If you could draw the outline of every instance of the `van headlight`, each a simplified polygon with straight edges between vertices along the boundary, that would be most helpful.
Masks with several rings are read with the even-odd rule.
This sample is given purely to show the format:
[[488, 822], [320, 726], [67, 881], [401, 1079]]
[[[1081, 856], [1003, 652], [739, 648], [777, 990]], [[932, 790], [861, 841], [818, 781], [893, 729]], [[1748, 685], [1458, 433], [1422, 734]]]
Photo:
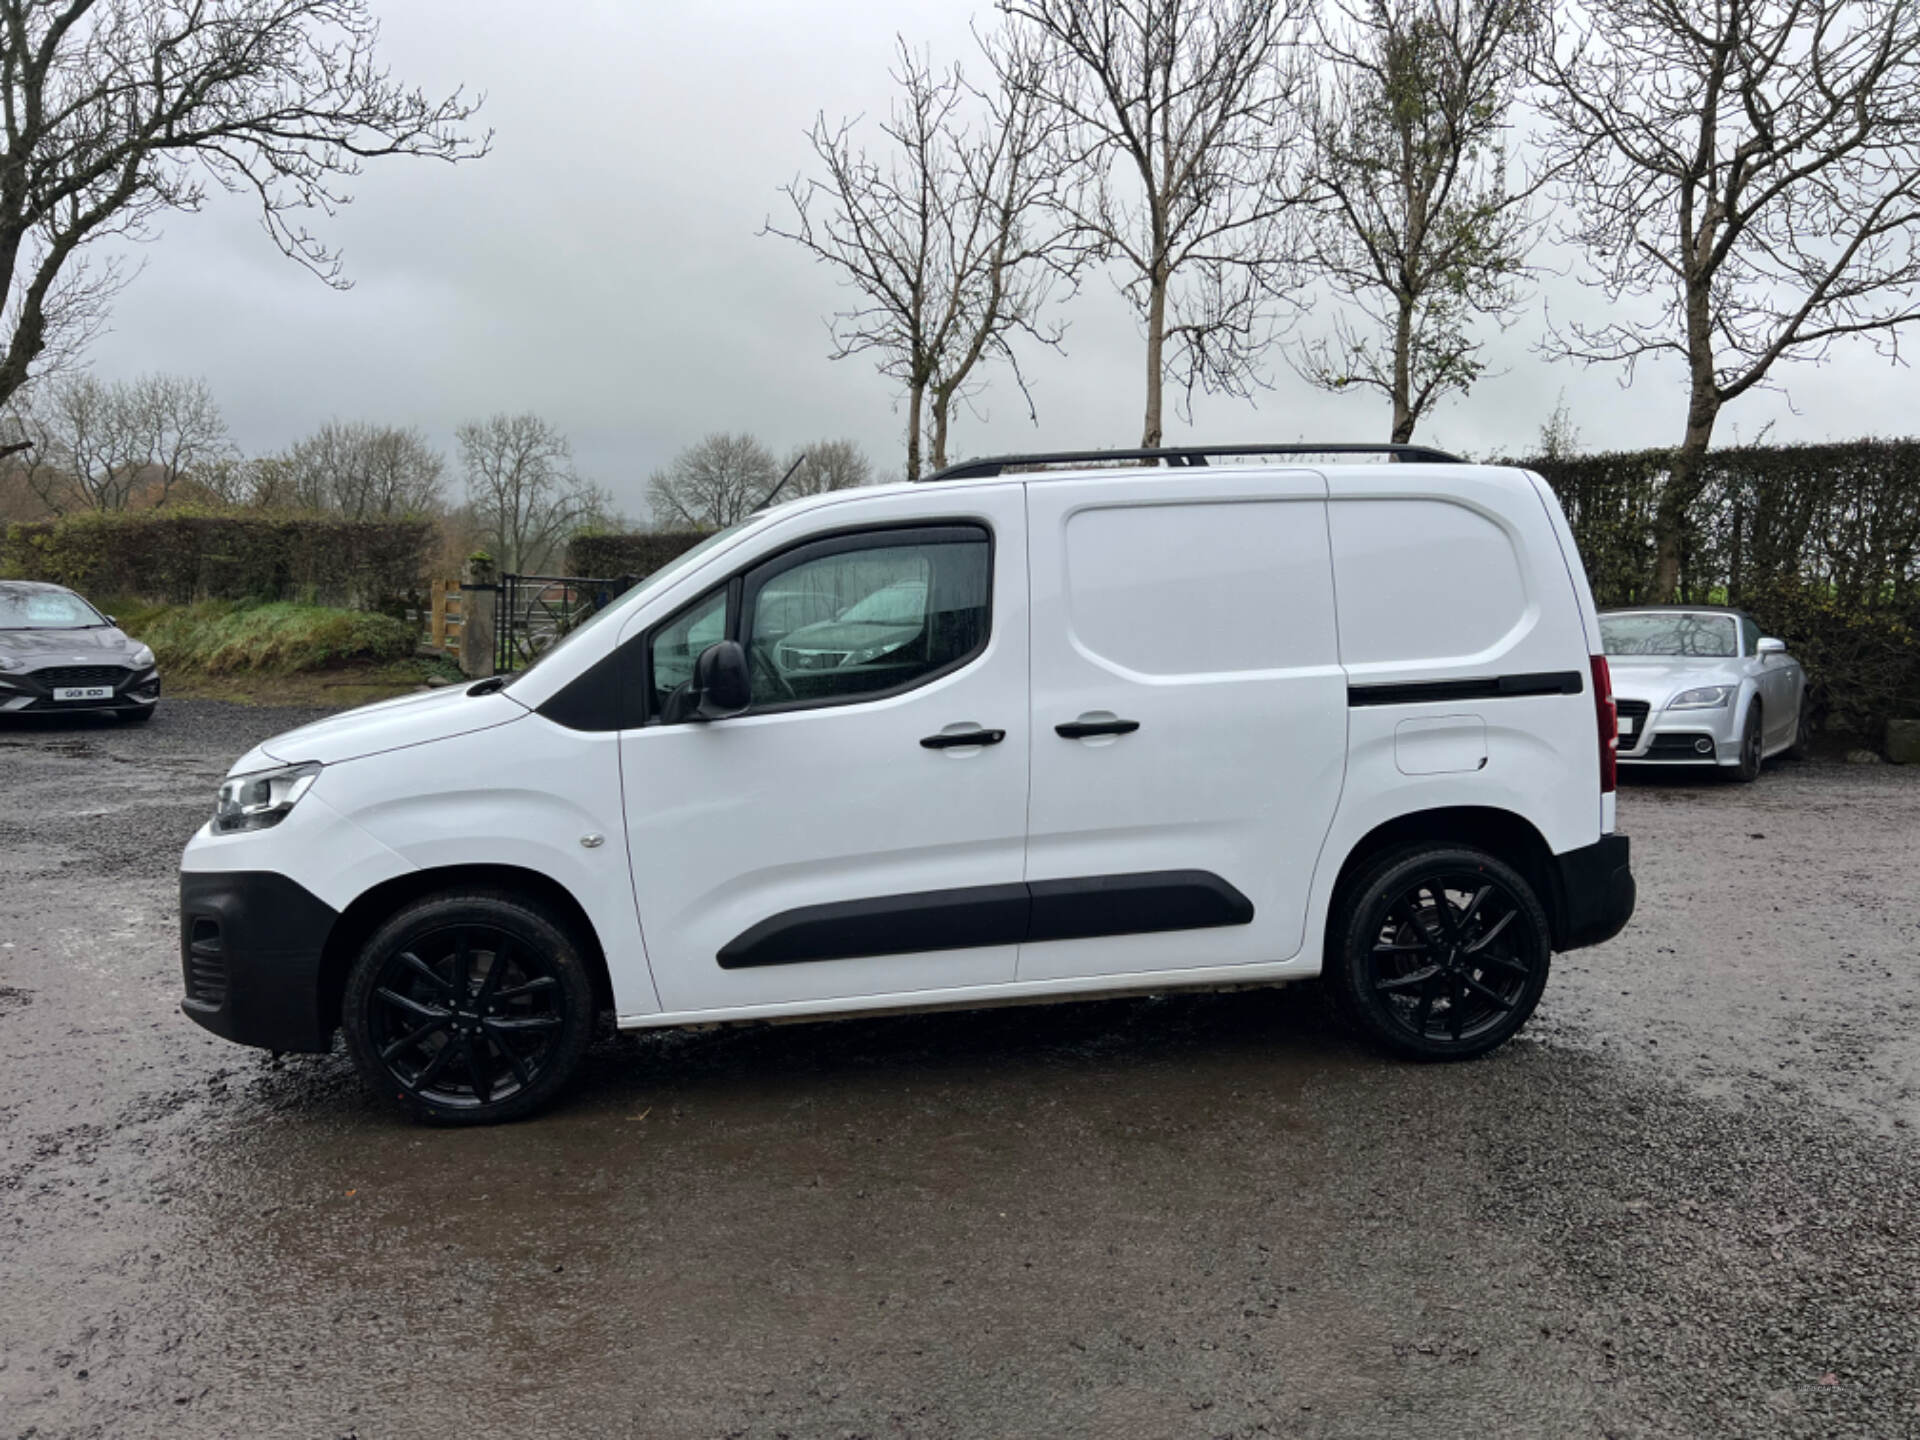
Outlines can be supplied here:
[[1709, 686], [1682, 691], [1670, 702], [1669, 709], [1700, 709], [1725, 707], [1733, 690], [1727, 686]]
[[279, 824], [311, 787], [323, 766], [310, 762], [229, 778], [219, 788], [212, 828], [219, 834], [266, 829]]

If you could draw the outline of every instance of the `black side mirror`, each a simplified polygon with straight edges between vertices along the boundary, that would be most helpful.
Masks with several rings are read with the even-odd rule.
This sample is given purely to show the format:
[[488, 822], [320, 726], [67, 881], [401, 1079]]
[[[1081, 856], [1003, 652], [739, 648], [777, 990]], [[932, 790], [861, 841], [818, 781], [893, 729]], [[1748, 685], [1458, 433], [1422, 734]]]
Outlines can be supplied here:
[[742, 646], [736, 641], [722, 640], [708, 647], [696, 659], [691, 686], [693, 706], [690, 718], [706, 722], [743, 713], [751, 704], [751, 683], [748, 662]]

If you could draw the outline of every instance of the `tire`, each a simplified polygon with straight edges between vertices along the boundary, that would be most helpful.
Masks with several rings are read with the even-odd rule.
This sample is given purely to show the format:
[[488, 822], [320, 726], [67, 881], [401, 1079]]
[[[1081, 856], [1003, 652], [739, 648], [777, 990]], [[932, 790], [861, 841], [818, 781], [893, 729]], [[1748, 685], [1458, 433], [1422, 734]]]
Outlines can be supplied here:
[[1803, 684], [1801, 697], [1796, 719], [1796, 726], [1792, 743], [1784, 753], [1792, 760], [1803, 761], [1809, 758], [1811, 750], [1809, 741], [1810, 721], [1810, 697]]
[[152, 718], [157, 708], [157, 704], [136, 710], [123, 710], [114, 712], [123, 723], [141, 724], [148, 723]]
[[595, 1009], [593, 980], [567, 927], [539, 905], [515, 895], [492, 892], [454, 892], [423, 898], [404, 907], [377, 930], [351, 964], [343, 998], [342, 1024], [353, 1059], [370, 1084], [419, 1120], [444, 1124], [488, 1124], [522, 1118], [549, 1103], [576, 1074], [591, 1037]]
[[1372, 865], [1346, 892], [1331, 927], [1326, 982], [1338, 1011], [1370, 1042], [1400, 1056], [1427, 1061], [1467, 1060], [1486, 1054], [1510, 1039], [1530, 1018], [1544, 990], [1550, 965], [1551, 934], [1545, 910], [1527, 879], [1496, 856], [1472, 846], [1430, 844], [1391, 852]]
[[1732, 768], [1732, 777], [1740, 783], [1751, 784], [1760, 777], [1763, 761], [1763, 740], [1762, 707], [1758, 698], [1749, 704], [1747, 716], [1742, 732], [1740, 754], [1737, 766]]

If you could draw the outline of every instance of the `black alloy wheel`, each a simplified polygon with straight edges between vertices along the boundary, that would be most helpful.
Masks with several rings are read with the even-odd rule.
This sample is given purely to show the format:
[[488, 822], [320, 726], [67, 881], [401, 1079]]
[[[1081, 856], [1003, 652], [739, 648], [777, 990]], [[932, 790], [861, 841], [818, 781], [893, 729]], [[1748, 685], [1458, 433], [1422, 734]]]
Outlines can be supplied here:
[[434, 897], [410, 905], [373, 935], [350, 972], [342, 1018], [353, 1056], [368, 1079], [419, 1118], [448, 1123], [488, 1123], [523, 1116], [550, 1100], [576, 1071], [590, 1037], [594, 990], [573, 940], [551, 916], [514, 896], [472, 894]]
[[1752, 783], [1760, 777], [1763, 761], [1763, 729], [1761, 704], [1757, 698], [1749, 706], [1741, 737], [1739, 761], [1733, 775], [1740, 783]]
[[1338, 954], [1329, 956], [1329, 975], [1339, 1007], [1373, 1040], [1402, 1054], [1425, 1059], [1467, 1059], [1497, 1048], [1522, 1027], [1537, 1005], [1548, 975], [1552, 940], [1543, 908], [1527, 880], [1495, 856], [1471, 847], [1436, 846], [1398, 853], [1375, 866], [1349, 895]]

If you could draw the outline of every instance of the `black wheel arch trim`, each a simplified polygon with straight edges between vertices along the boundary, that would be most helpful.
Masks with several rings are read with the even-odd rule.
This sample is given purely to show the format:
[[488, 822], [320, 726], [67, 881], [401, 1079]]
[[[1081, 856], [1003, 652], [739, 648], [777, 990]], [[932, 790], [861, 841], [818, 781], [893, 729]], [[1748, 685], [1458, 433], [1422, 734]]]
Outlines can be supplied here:
[[[1631, 918], [1635, 899], [1627, 836], [1605, 835], [1593, 844], [1556, 854], [1535, 825], [1519, 813], [1496, 807], [1448, 806], [1406, 812], [1374, 827], [1347, 849], [1335, 879], [1329, 926], [1339, 912], [1341, 898], [1381, 853], [1402, 846], [1460, 844], [1483, 849], [1516, 869], [1534, 888], [1549, 919], [1556, 953], [1601, 943], [1619, 932]], [[1335, 943], [1330, 931], [1326, 944]]]
[[1183, 870], [1095, 876], [946, 889], [800, 907], [762, 919], [722, 947], [716, 957], [721, 968], [730, 969], [1249, 924], [1255, 915], [1252, 901], [1222, 877], [1205, 871]]

